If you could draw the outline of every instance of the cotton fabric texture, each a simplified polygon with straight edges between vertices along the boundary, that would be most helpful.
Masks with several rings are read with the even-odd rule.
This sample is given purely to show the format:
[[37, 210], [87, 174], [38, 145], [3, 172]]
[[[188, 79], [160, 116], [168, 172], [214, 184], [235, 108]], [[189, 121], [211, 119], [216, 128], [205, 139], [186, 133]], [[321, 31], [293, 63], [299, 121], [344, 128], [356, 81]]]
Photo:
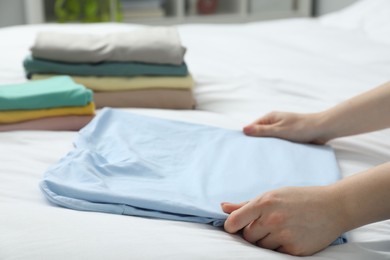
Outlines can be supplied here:
[[74, 34], [55, 32], [42, 32], [38, 33], [34, 44], [31, 48], [32, 56], [38, 58], [65, 62], [96, 63], [106, 61], [126, 61], [165, 64], [181, 65], [184, 61], [184, 55], [186, 50], [181, 44], [178, 32], [174, 27], [144, 27], [133, 31], [117, 33], [112, 33], [104, 35]]
[[41, 118], [21, 122], [13, 123], [0, 124], [0, 132], [11, 131], [24, 131], [28, 130], [43, 131], [78, 131], [89, 123], [93, 119], [94, 115], [87, 115], [85, 116], [57, 116]]
[[[145, 76], [123, 77], [110, 77], [106, 76], [102, 77], [92, 76], [78, 76], [70, 75], [71, 79], [75, 82], [80, 84], [94, 91], [102, 91], [106, 92], [115, 91], [120, 91], [138, 89], [158, 88], [163, 89], [191, 89], [193, 86], [193, 79], [191, 75], [183, 76], [185, 77], [165, 76]], [[36, 80], [47, 79], [59, 75], [41, 74], [34, 74], [31, 79]]]
[[18, 84], [6, 85], [0, 86], [0, 110], [21, 110], [42, 109], [58, 107], [85, 106], [92, 102], [93, 96], [92, 91], [79, 84], [77, 84], [70, 78], [66, 76], [59, 76], [44, 80], [34, 81]]
[[192, 89], [194, 81], [184, 61], [184, 57], [186, 50], [181, 44], [177, 30], [172, 27], [142, 27], [128, 32], [112, 33], [104, 35], [72, 34], [53, 32], [41, 32], [37, 34], [34, 44], [31, 48], [32, 55], [26, 57], [23, 63], [28, 79], [39, 80], [62, 75], [68, 75], [74, 81], [97, 93], [97, 107], [133, 107], [179, 109], [193, 109], [195, 105]]
[[193, 96], [192, 90], [178, 89], [156, 89], [152, 88], [150, 89], [145, 89], [122, 91], [98, 92], [94, 92], [94, 101], [97, 108], [110, 107], [126, 107], [149, 108], [172, 109], [194, 109], [196, 102]]
[[246, 201], [266, 191], [285, 186], [329, 185], [341, 178], [332, 148], [325, 146], [300, 144], [273, 138], [260, 138], [244, 136], [243, 132], [202, 125], [143, 116], [106, 108], [101, 111], [86, 127], [82, 129], [74, 143], [75, 148], [58, 162], [47, 170], [40, 185], [43, 192], [50, 201], [61, 206], [78, 210], [94, 211], [204, 223], [210, 223], [216, 226], [222, 226], [227, 215], [221, 211], [220, 203], [224, 201], [237, 202]]
[[28, 77], [30, 78], [32, 74], [60, 74], [64, 75], [95, 76], [147, 76], [186, 76], [188, 73], [187, 65], [183, 63], [179, 65], [159, 64], [134, 62], [113, 62], [91, 63], [73, 63], [53, 61], [34, 58], [30, 55], [24, 59], [23, 64]]
[[56, 107], [44, 109], [20, 110], [0, 111], [0, 123], [13, 123], [31, 120], [42, 118], [51, 117], [63, 116], [76, 115], [94, 115], [95, 111], [95, 105], [93, 101], [85, 106], [78, 106], [60, 107]]

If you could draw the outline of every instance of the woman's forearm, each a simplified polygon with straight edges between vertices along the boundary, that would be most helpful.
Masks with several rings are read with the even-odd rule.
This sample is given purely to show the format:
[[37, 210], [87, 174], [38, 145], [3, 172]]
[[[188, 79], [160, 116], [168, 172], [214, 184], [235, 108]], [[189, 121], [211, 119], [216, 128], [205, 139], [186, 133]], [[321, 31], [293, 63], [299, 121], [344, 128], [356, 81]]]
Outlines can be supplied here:
[[354, 135], [378, 130], [390, 127], [390, 81], [380, 86], [343, 102], [336, 106], [323, 112], [317, 114], [320, 121], [321, 128], [327, 130], [324, 131], [325, 139], [330, 140], [339, 137]]
[[390, 218], [390, 162], [344, 179], [330, 186], [332, 193], [337, 196], [339, 204], [341, 202], [341, 208], [344, 212], [340, 215], [344, 217], [344, 232], [371, 223], [384, 220]]

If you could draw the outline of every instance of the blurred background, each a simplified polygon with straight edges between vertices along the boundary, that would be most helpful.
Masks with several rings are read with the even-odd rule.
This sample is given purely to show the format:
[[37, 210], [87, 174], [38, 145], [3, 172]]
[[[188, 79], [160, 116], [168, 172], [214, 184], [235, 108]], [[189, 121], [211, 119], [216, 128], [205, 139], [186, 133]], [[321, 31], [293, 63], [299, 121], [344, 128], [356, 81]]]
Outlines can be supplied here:
[[159, 25], [190, 23], [236, 23], [261, 20], [278, 19], [295, 17], [318, 16], [345, 7], [357, 0], [0, 0], [0, 27], [16, 25], [53, 22], [107, 22], [112, 21]]

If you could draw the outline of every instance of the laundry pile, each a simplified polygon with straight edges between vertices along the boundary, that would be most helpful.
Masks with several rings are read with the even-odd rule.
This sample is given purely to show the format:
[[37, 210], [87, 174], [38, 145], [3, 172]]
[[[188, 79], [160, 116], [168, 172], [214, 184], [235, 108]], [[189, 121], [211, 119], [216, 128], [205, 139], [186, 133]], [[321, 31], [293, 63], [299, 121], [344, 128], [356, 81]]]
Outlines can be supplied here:
[[68, 75], [76, 82], [94, 91], [94, 100], [98, 108], [105, 107], [132, 107], [155, 108], [184, 109], [193, 109], [195, 105], [192, 91], [193, 81], [184, 59], [186, 48], [182, 46], [177, 30], [172, 27], [142, 27], [133, 31], [100, 35], [73, 34], [52, 32], [44, 32], [38, 33], [34, 44], [31, 49], [32, 54], [24, 59], [24, 67], [28, 77], [34, 80], [47, 78], [58, 75]]
[[44, 80], [31, 81], [24, 83], [0, 86], [0, 131], [23, 130], [79, 130], [92, 120], [95, 112], [95, 108], [92, 91], [79, 84], [76, 84], [69, 76], [59, 76]]

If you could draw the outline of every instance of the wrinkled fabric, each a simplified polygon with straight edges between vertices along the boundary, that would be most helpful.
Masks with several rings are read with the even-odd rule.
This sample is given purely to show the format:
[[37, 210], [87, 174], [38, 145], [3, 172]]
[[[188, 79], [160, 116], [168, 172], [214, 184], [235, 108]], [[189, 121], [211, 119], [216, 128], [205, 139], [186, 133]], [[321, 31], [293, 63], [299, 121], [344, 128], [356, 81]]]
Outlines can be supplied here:
[[58, 162], [47, 170], [40, 186], [46, 197], [52, 202], [61, 206], [73, 209], [168, 219], [212, 224], [216, 226], [222, 226], [227, 215], [221, 211], [220, 203], [225, 201], [236, 202], [247, 201], [269, 190], [286, 186], [328, 185], [341, 178], [333, 150], [327, 146], [300, 144], [278, 139], [249, 137], [238, 131], [138, 115], [107, 108], [101, 111], [86, 127], [82, 129], [74, 143], [75, 148]]

